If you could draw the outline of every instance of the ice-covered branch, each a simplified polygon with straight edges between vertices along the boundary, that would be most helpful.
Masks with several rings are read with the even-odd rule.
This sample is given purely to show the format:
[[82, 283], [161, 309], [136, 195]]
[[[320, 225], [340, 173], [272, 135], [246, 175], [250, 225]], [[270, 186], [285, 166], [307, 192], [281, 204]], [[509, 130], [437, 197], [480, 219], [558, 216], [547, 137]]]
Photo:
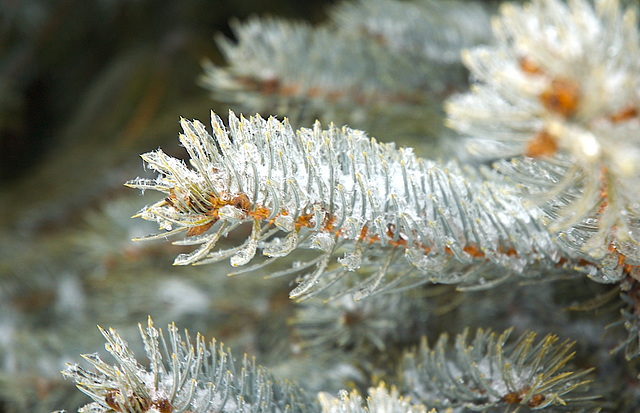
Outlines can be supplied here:
[[506, 2], [492, 25], [496, 40], [493, 46], [475, 48], [464, 52], [463, 59], [476, 82], [469, 93], [455, 97], [446, 104], [450, 125], [460, 132], [473, 138], [469, 145], [470, 151], [480, 158], [503, 160], [496, 164], [497, 169], [522, 185], [523, 192], [544, 208], [550, 220], [550, 226], [567, 248], [600, 265], [603, 282], [616, 282], [628, 275], [638, 278], [640, 259], [640, 169], [637, 160], [640, 155], [640, 39], [635, 9], [622, 10], [618, 0], [586, 1], [535, 0], [523, 6]]
[[453, 348], [449, 348], [447, 335], [442, 335], [432, 348], [425, 339], [417, 350], [405, 356], [402, 374], [403, 386], [411, 397], [425, 404], [439, 408], [454, 407], [464, 407], [476, 411], [499, 411], [511, 411], [521, 408], [541, 409], [549, 407], [551, 411], [581, 412], [599, 410], [593, 403], [598, 397], [589, 392], [589, 380], [587, 376], [591, 370], [571, 371], [567, 365], [573, 357], [571, 350], [574, 343], [567, 341], [559, 343], [557, 336], [549, 335], [536, 341], [536, 334], [531, 332], [523, 334], [514, 343], [506, 343], [512, 331], [508, 330], [500, 335], [480, 329], [468, 344], [468, 330], [457, 336]]
[[138, 362], [126, 343], [113, 329], [101, 330], [107, 341], [105, 347], [118, 364], [113, 366], [105, 362], [95, 353], [83, 356], [94, 367], [92, 372], [76, 364], [70, 365], [63, 374], [76, 382], [79, 389], [95, 401], [79, 409], [79, 413], [98, 413], [115, 412], [140, 413], [149, 412], [168, 413], [189, 412], [193, 413], [220, 412], [248, 413], [253, 412], [291, 413], [298, 412], [316, 413], [320, 410], [318, 404], [292, 383], [277, 381], [263, 368], [245, 356], [238, 370], [230, 353], [214, 340], [208, 343], [199, 334], [192, 343], [188, 336], [183, 339], [174, 324], [169, 326], [167, 340], [161, 330], [156, 329], [149, 318], [148, 328], [139, 327], [149, 362], [149, 367], [144, 367]]
[[[150, 238], [182, 233], [187, 236], [178, 244], [199, 246], [191, 253], [177, 256], [175, 265], [212, 263], [229, 258], [232, 266], [241, 267], [254, 260], [259, 249], [266, 258], [241, 271], [255, 270], [298, 249], [315, 249], [317, 254], [274, 276], [290, 273], [302, 274], [291, 296], [297, 298], [322, 290], [347, 274], [358, 274], [352, 277], [356, 299], [401, 282], [480, 283], [522, 272], [535, 273], [535, 268], [556, 268], [567, 262], [561, 257], [536, 208], [526, 209], [507, 187], [466, 177], [455, 164], [442, 165], [416, 157], [410, 148], [396, 149], [393, 144], [381, 144], [357, 130], [333, 127], [322, 129], [318, 122], [312, 129], [292, 130], [288, 123], [259, 117], [239, 118], [230, 113], [228, 131], [218, 116], [212, 115], [213, 137], [199, 121], [182, 120], [183, 133], [179, 138], [190, 155], [192, 168], [159, 150], [142, 155], [148, 166], [159, 173], [158, 179], [137, 179], [126, 183], [133, 188], [158, 190], [168, 195], [163, 200], [142, 210], [138, 216], [156, 221], [164, 231]], [[251, 227], [251, 233], [243, 244], [224, 250], [215, 250], [216, 242], [244, 223]]]
[[204, 63], [204, 73], [200, 80], [203, 86], [211, 91], [214, 99], [235, 105], [235, 109], [250, 113], [270, 113], [288, 117], [295, 125], [308, 124], [317, 119], [326, 122], [344, 123], [378, 130], [425, 135], [425, 131], [441, 130], [440, 100], [460, 84], [466, 84], [467, 73], [460, 62], [459, 50], [488, 40], [489, 16], [483, 7], [463, 1], [448, 1], [434, 0], [415, 2], [391, 0], [370, 1], [344, 2], [333, 8], [324, 24], [313, 26], [307, 23], [270, 18], [255, 18], [232, 24], [235, 41], [220, 35], [216, 40], [226, 62], [224, 66]]
[[410, 3], [391, 0], [378, 0], [365, 2], [343, 3], [334, 9], [329, 23], [318, 27], [274, 19], [252, 19], [244, 23], [235, 23], [233, 27], [237, 43], [223, 37], [218, 37], [218, 43], [227, 61], [227, 67], [207, 66], [202, 82], [219, 97], [230, 96], [236, 99], [252, 92], [267, 96], [319, 98], [327, 102], [333, 101], [364, 102], [374, 99], [388, 101], [407, 99], [414, 101], [421, 98], [419, 93], [438, 86], [433, 77], [443, 66], [459, 62], [459, 50], [487, 40], [488, 15], [481, 6], [455, 1], [429, 1]]

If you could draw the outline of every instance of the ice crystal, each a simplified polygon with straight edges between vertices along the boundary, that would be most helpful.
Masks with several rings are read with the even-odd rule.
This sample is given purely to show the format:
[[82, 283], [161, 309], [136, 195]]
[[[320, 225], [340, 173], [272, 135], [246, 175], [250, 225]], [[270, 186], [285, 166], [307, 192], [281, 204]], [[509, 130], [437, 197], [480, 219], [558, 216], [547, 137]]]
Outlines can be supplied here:
[[[233, 266], [243, 266], [255, 260], [258, 250], [268, 257], [267, 262], [258, 262], [246, 270], [259, 268], [300, 248], [317, 250], [317, 256], [275, 276], [287, 273], [304, 273], [290, 296], [303, 297], [315, 287], [319, 290], [349, 273], [357, 272], [367, 276], [356, 283], [355, 298], [362, 298], [388, 284], [387, 274], [391, 273], [399, 280], [413, 278], [413, 282], [462, 282], [488, 265], [502, 269], [501, 277], [544, 262], [547, 267], [559, 266], [559, 255], [535, 208], [525, 210], [518, 197], [499, 185], [467, 178], [453, 162], [446, 167], [416, 157], [410, 149], [397, 149], [391, 144], [379, 143], [361, 131], [333, 126], [323, 130], [318, 122], [310, 129], [292, 130], [286, 120], [237, 117], [231, 112], [228, 131], [218, 116], [212, 115], [213, 137], [200, 122], [181, 121], [184, 132], [179, 139], [190, 155], [192, 168], [159, 150], [142, 155], [148, 166], [160, 173], [157, 179], [136, 179], [126, 185], [142, 189], [155, 189], [168, 195], [163, 200], [142, 210], [138, 216], [157, 221], [163, 232], [146, 239], [183, 232], [186, 236], [182, 244], [200, 245], [194, 252], [177, 256], [176, 265], [209, 263], [229, 259]], [[243, 244], [224, 250], [215, 250], [216, 242], [244, 223], [251, 225], [251, 233]]]
[[[599, 261], [613, 255], [612, 263], [600, 261], [604, 281], [618, 281], [640, 263], [638, 251], [640, 207], [637, 188], [640, 184], [640, 169], [636, 160], [640, 154], [640, 76], [640, 45], [635, 9], [622, 10], [618, 0], [601, 0], [592, 5], [588, 0], [572, 0], [567, 3], [557, 0], [535, 0], [524, 5], [507, 3], [502, 6], [500, 15], [493, 23], [496, 45], [476, 48], [464, 52], [463, 59], [476, 82], [469, 93], [453, 98], [446, 107], [450, 125], [460, 132], [475, 138], [468, 147], [478, 156], [506, 160], [497, 164], [497, 169], [523, 183], [523, 190], [544, 206], [551, 221], [550, 228], [563, 238], [572, 231], [579, 231], [581, 239], [571, 237], [586, 260]], [[521, 161], [517, 157], [512, 164], [507, 161], [514, 156], [534, 158]]]

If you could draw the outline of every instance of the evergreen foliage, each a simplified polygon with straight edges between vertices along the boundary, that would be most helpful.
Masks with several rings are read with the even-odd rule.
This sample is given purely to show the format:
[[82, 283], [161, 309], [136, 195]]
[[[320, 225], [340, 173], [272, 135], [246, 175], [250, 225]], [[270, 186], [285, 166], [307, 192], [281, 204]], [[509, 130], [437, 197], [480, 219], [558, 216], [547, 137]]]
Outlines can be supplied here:
[[[301, 413], [622, 412], [639, 412], [640, 292], [640, 34], [635, 4], [620, 0], [534, 0], [503, 3], [468, 0], [347, 0], [332, 7], [320, 24], [275, 17], [256, 17], [231, 22], [232, 38], [215, 38], [225, 63], [206, 61], [199, 81], [214, 99], [210, 128], [197, 120], [180, 119], [179, 150], [175, 143], [142, 154], [146, 174], [125, 184], [144, 193], [142, 209], [132, 190], [118, 198], [103, 194], [83, 215], [83, 221], [46, 238], [47, 218], [35, 219], [26, 192], [12, 203], [0, 193], [0, 201], [25, 236], [0, 232], [0, 412], [76, 410], [80, 413], [159, 413], [252, 412]], [[82, 152], [108, 158], [140, 148], [159, 147], [151, 133], [138, 143], [155, 110], [173, 111], [183, 103], [159, 104], [170, 77], [169, 62], [177, 43], [197, 44], [187, 36], [168, 36], [159, 53], [167, 60], [142, 76], [133, 57], [119, 61], [93, 93], [107, 97], [124, 72], [134, 71], [149, 82], [116, 90], [119, 97], [140, 95], [135, 104], [123, 100], [122, 112], [135, 112], [118, 135], [118, 149]], [[33, 0], [21, 13], [7, 2], [0, 39], [44, 36], [49, 29], [23, 24], [33, 12], [45, 19], [55, 10]], [[45, 202], [49, 222], [74, 217], [91, 193], [108, 193], [89, 175], [90, 186], [61, 184], [60, 202]], [[60, 365], [98, 345], [86, 327], [97, 322], [118, 328], [101, 329], [107, 353], [87, 353], [59, 374]], [[0, 71], [0, 115], [19, 100], [9, 79]], [[131, 341], [132, 319], [141, 315], [171, 323], [165, 333], [151, 323], [137, 328], [143, 344]], [[98, 106], [87, 105], [67, 133], [85, 135]], [[217, 336], [248, 355], [238, 362], [227, 347], [202, 335]], [[105, 1], [102, 7], [116, 17], [132, 3]], [[135, 176], [123, 160], [109, 176]], [[204, 334], [180, 333], [176, 324]], [[0, 54], [0, 69], [12, 58]], [[25, 267], [23, 257], [38, 257]]]

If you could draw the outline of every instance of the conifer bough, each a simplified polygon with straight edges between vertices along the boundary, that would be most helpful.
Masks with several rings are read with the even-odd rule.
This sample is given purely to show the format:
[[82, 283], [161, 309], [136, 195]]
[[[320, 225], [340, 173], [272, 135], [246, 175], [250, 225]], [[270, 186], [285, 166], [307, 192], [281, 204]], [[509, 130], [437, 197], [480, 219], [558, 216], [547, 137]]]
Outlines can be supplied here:
[[[238, 117], [231, 112], [228, 131], [219, 117], [212, 113], [213, 136], [209, 134], [200, 122], [182, 119], [183, 133], [179, 138], [189, 154], [192, 168], [159, 150], [142, 155], [148, 166], [160, 173], [157, 179], [137, 179], [127, 183], [129, 187], [159, 190], [168, 196], [138, 213], [142, 218], [157, 221], [163, 232], [146, 238], [183, 233], [186, 238], [175, 243], [198, 246], [195, 251], [176, 257], [175, 265], [212, 263], [228, 258], [233, 266], [244, 266], [254, 259], [259, 249], [266, 258], [246, 270], [257, 269], [300, 248], [318, 249], [318, 255], [284, 272], [305, 273], [290, 296], [297, 298], [316, 293], [348, 273], [365, 274], [354, 283], [355, 298], [362, 298], [384, 287], [411, 279], [413, 283], [436, 282], [477, 282], [487, 268], [498, 269], [502, 279], [513, 273], [535, 272], [535, 267], [553, 268], [561, 265], [561, 256], [548, 231], [542, 224], [540, 210], [523, 208], [517, 195], [510, 193], [507, 187], [466, 177], [454, 163], [444, 166], [416, 157], [410, 148], [396, 149], [393, 144], [381, 144], [357, 130], [332, 126], [323, 130], [318, 122], [310, 129], [293, 130], [286, 120]], [[243, 244], [226, 250], [215, 250], [217, 241], [245, 222], [251, 224], [251, 234]]]

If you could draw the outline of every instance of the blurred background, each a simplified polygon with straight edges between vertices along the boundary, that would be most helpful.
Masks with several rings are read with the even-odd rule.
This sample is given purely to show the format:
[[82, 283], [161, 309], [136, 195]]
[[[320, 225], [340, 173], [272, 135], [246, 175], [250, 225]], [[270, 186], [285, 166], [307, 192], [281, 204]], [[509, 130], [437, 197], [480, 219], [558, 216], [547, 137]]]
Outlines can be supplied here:
[[[104, 341], [95, 325], [115, 327], [142, 354], [136, 326], [152, 315], [158, 327], [174, 320], [179, 327], [213, 336], [254, 355], [261, 352], [252, 346], [255, 329], [268, 327], [262, 320], [267, 309], [277, 309], [287, 302], [288, 282], [227, 278], [225, 264], [200, 271], [170, 266], [179, 249], [166, 242], [132, 243], [131, 238], [155, 231], [154, 225], [129, 218], [145, 204], [154, 202], [160, 194], [149, 194], [143, 199], [139, 192], [123, 187], [123, 182], [145, 174], [138, 154], [161, 147], [174, 156], [185, 156], [177, 141], [180, 116], [207, 122], [211, 108], [225, 117], [229, 107], [211, 100], [209, 93], [197, 84], [203, 59], [223, 63], [212, 37], [219, 32], [232, 37], [228, 22], [255, 14], [281, 16], [314, 22], [322, 20], [329, 0], [274, 0], [266, 1], [200, 0], [175, 1], [145, 0], [0, 0], [0, 412], [46, 412], [57, 409], [75, 410], [89, 400], [60, 376], [67, 362], [80, 361], [79, 355], [104, 350]], [[259, 290], [260, 302], [251, 293]]]

